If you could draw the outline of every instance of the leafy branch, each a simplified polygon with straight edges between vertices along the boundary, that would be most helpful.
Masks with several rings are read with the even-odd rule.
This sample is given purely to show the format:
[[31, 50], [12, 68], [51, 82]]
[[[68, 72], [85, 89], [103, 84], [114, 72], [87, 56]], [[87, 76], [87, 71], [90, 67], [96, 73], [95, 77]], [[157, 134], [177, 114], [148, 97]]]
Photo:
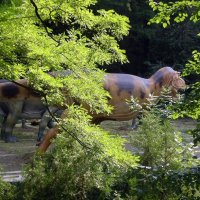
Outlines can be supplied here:
[[56, 40], [48, 30], [47, 25], [46, 27], [45, 23], [41, 17], [38, 11], [38, 8], [36, 4], [33, 0], [30, 0], [31, 4], [33, 5], [35, 9], [35, 13], [38, 19], [39, 19], [43, 26], [48, 36], [55, 41], [58, 45], [59, 46], [60, 45], [60, 41]]

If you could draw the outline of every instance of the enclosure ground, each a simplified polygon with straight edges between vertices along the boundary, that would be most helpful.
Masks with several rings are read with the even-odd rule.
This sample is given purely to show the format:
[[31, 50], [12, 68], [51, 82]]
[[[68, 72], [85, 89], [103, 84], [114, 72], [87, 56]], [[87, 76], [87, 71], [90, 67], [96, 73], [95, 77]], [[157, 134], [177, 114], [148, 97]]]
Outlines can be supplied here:
[[[6, 142], [0, 140], [0, 168], [1, 166], [3, 172], [15, 171], [19, 171], [29, 162], [31, 157], [36, 150], [37, 148], [36, 143], [37, 133], [38, 127], [30, 126], [30, 124], [26, 124], [29, 126], [25, 129], [21, 128], [19, 123], [15, 128], [14, 131], [14, 135], [18, 137], [18, 142], [14, 143], [4, 143]], [[134, 134], [134, 130], [131, 130], [130, 125], [131, 125], [131, 121], [122, 122], [106, 121], [102, 122], [101, 126], [107, 130], [112, 134], [118, 134], [124, 138], [128, 137], [128, 134]], [[190, 119], [181, 119], [172, 122], [176, 127], [176, 128], [184, 134], [185, 134], [185, 138], [188, 142], [192, 141], [190, 136], [186, 134], [187, 130], [194, 128], [196, 122]], [[200, 159], [200, 147], [199, 147], [197, 148], [196, 149], [196, 154]], [[126, 145], [126, 149], [131, 150], [132, 150], [132, 146], [127, 143]]]
[[28, 162], [30, 157], [36, 149], [37, 148], [36, 143], [36, 134], [38, 127], [33, 127], [28, 124], [28, 127], [24, 129], [25, 128], [18, 127], [20, 126], [18, 123], [14, 130], [14, 134], [17, 138], [18, 141], [15, 143], [5, 143], [4, 141], [0, 140], [0, 168], [1, 166], [3, 172], [12, 171], [17, 171], [21, 170], [24, 165]]

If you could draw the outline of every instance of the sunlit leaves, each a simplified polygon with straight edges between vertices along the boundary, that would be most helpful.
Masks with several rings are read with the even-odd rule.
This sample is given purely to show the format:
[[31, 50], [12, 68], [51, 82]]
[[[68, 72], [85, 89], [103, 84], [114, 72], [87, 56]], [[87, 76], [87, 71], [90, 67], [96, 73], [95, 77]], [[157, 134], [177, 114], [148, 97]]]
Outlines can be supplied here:
[[[129, 153], [128, 150], [125, 154], [124, 151], [123, 147], [125, 140], [118, 136], [111, 135], [106, 132], [99, 127], [94, 125], [89, 125], [91, 121], [91, 117], [90, 119], [85, 113], [84, 110], [72, 105], [72, 106], [68, 107], [67, 114], [68, 118], [64, 119], [65, 120], [61, 123], [66, 127], [66, 130], [62, 134], [64, 134], [66, 138], [70, 137], [70, 133], [72, 133], [76, 135], [85, 145], [85, 150], [87, 151], [91, 151], [95, 152], [95, 148], [99, 148], [102, 150], [99, 152], [97, 152], [98, 158], [99, 159], [103, 162], [108, 162], [105, 160], [109, 159], [113, 160], [113, 166], [111, 167], [117, 167], [117, 168], [124, 165], [125, 166], [131, 165], [133, 167], [137, 166], [135, 164], [138, 160], [138, 158], [133, 156], [130, 151]], [[64, 141], [63, 139], [60, 139], [60, 142], [56, 141], [56, 142], [59, 146], [59, 143]], [[63, 137], [62, 135], [60, 136], [57, 137]]]
[[[96, 16], [92, 11], [88, 9], [88, 6], [95, 3], [95, 1], [47, 1], [34, 1], [37, 7], [37, 11], [41, 18], [41, 20], [35, 16], [35, 8], [27, 0], [19, 10], [19, 14], [11, 24], [3, 22], [2, 37], [2, 55], [2, 66], [8, 66], [13, 65], [16, 61], [22, 65], [24, 70], [23, 76], [33, 82], [35, 87], [41, 90], [43, 86], [51, 89], [54, 81], [50, 81], [48, 86], [48, 76], [43, 75], [39, 82], [37, 81], [41, 70], [45, 72], [64, 69], [70, 69], [74, 72], [81, 70], [82, 75], [75, 81], [77, 85], [78, 90], [84, 92], [72, 91], [74, 90], [70, 83], [65, 85], [65, 89], [71, 94], [84, 102], [99, 97], [107, 96], [102, 86], [96, 88], [94, 81], [98, 80], [102, 83], [103, 75], [95, 79], [85, 81], [89, 74], [95, 72], [96, 65], [110, 64], [114, 62], [127, 62], [125, 51], [120, 49], [117, 41], [127, 34], [130, 27], [127, 18], [118, 14], [113, 11], [109, 11], [101, 10]], [[65, 24], [66, 28], [62, 30], [59, 34], [53, 34], [54, 31], [50, 25], [56, 26], [60, 23]], [[22, 52], [18, 57], [13, 54], [15, 50], [19, 51], [21, 45]], [[102, 111], [102, 106], [106, 101], [99, 102]], [[6, 76], [6, 70], [2, 73], [2, 78]], [[89, 84], [92, 90], [87, 89]], [[11, 16], [9, 11], [6, 16]], [[14, 51], [9, 47], [15, 47]], [[33, 74], [33, 67], [36, 69]], [[80, 93], [89, 95], [79, 95]], [[38, 78], [36, 75], [38, 69]], [[36, 78], [35, 83], [33, 78]], [[83, 69], [89, 69], [89, 71], [85, 70]]]
[[2, 180], [2, 177], [0, 177], [0, 199], [9, 200], [10, 200], [14, 199], [16, 191], [16, 190], [15, 186], [10, 184], [11, 183], [8, 183]]
[[90, 191], [96, 188], [106, 193], [106, 196], [110, 194], [112, 190], [111, 188], [121, 174], [125, 174], [131, 166], [132, 168], [136, 168], [139, 158], [130, 152], [124, 151], [123, 147], [125, 140], [118, 136], [109, 134], [97, 126], [91, 124], [91, 118], [86, 114], [84, 109], [78, 106], [72, 105], [64, 112], [68, 117], [60, 121], [60, 133], [57, 137], [57, 139], [53, 141], [54, 147], [52, 150], [41, 157], [35, 157], [34, 166], [28, 168], [25, 175], [24, 186], [25, 186], [24, 195], [24, 199], [33, 199], [40, 194], [40, 199], [45, 199], [47, 192], [54, 191], [50, 198], [55, 199], [89, 199], [86, 197], [90, 196]]
[[150, 0], [149, 3], [154, 12], [155, 10], [156, 14], [150, 21], [150, 23], [161, 23], [165, 29], [169, 24], [170, 24], [172, 20], [178, 23], [185, 21], [188, 17], [191, 21], [196, 22], [199, 20], [200, 16], [199, 12], [200, 8], [200, 2], [196, 0], [192, 1], [188, 1], [186, 0], [182, 1], [178, 1], [166, 3], [160, 2], [155, 2], [154, 0]]
[[[64, 86], [63, 91], [65, 95], [66, 96], [70, 96], [70, 97], [75, 99], [88, 108], [91, 113], [110, 113], [111, 111], [111, 107], [106, 104], [109, 97], [109, 95], [107, 92], [103, 91], [103, 81], [102, 81], [104, 74], [103, 72], [99, 70], [91, 71], [91, 72], [85, 68], [81, 69], [77, 72], [72, 72], [72, 74], [62, 79], [63, 86], [67, 85], [66, 89]], [[90, 75], [90, 79], [88, 79], [88, 75]]]
[[[149, 24], [154, 23], [158, 23], [162, 24], [165, 29], [170, 23], [180, 23], [184, 21], [189, 20], [195, 23], [200, 21], [200, 1], [196, 0], [191, 1], [185, 0], [181, 1], [169, 2], [168, 3], [158, 2], [158, 3], [152, 0], [150, 0], [150, 5], [155, 12], [156, 13], [154, 17], [150, 20]], [[195, 119], [199, 119], [200, 115], [199, 91], [199, 82], [196, 83], [190, 87], [189, 94], [184, 105], [181, 106], [182, 109], [183, 110], [176, 114], [180, 116], [187, 116], [191, 117]], [[200, 52], [196, 51], [195, 49], [192, 53], [192, 57], [186, 64], [186, 66], [183, 72], [183, 76], [187, 76], [191, 74], [200, 74]]]
[[193, 73], [200, 74], [200, 52], [199, 52], [196, 50], [195, 49], [192, 53], [193, 55], [193, 59], [189, 60], [187, 64], [186, 65], [186, 69], [185, 67], [184, 74], [185, 76], [190, 74]]
[[[34, 0], [30, 1], [24, 1], [17, 14], [11, 12], [9, 6], [2, 18], [10, 22], [0, 21], [0, 48], [0, 58], [1, 70], [0, 74], [1, 78], [17, 79], [22, 77], [27, 79], [30, 86], [46, 96], [48, 104], [55, 105], [64, 109], [68, 108], [69, 115], [63, 121], [63, 126], [67, 129], [59, 136], [58, 145], [58, 156], [63, 155], [62, 153], [67, 153], [70, 148], [65, 148], [65, 142], [67, 141], [66, 145], [76, 144], [78, 138], [68, 137], [68, 133], [75, 134], [85, 143], [90, 145], [97, 144], [94, 151], [100, 158], [93, 157], [100, 169], [104, 163], [103, 158], [107, 159], [107, 163], [116, 167], [136, 166], [138, 158], [125, 151], [123, 145], [123, 141], [119, 138], [110, 136], [101, 129], [90, 124], [88, 114], [100, 113], [103, 115], [111, 114], [112, 108], [107, 104], [110, 96], [103, 86], [105, 73], [97, 68], [98, 65], [110, 64], [114, 62], [127, 62], [125, 51], [120, 49], [118, 41], [127, 35], [130, 27], [128, 18], [120, 15], [113, 11], [109, 11], [101, 10], [94, 13], [88, 6], [95, 4], [95, 0]], [[76, 145], [70, 146], [73, 152], [70, 156], [68, 161], [79, 164], [83, 161], [75, 161], [74, 156], [81, 160], [84, 153], [81, 143], [78, 146], [79, 149], [78, 154], [75, 149]], [[53, 71], [58, 71], [62, 76], [54, 76], [48, 74]], [[65, 70], [69, 70], [70, 73], [62, 75]], [[89, 157], [84, 154], [84, 158], [88, 161]], [[84, 163], [86, 168], [92, 164]], [[55, 159], [58, 165], [64, 165]], [[73, 106], [74, 103], [78, 105], [75, 109]], [[12, 15], [16, 20], [10, 20]], [[87, 110], [82, 111], [81, 106]], [[65, 166], [68, 166], [66, 161]]]

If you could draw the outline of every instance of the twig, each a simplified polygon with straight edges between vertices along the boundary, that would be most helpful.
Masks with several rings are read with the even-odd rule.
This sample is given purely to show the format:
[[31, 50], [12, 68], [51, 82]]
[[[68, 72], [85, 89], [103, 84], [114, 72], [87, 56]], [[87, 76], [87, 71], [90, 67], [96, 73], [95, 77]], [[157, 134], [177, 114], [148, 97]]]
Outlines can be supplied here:
[[37, 5], [36, 4], [33, 0], [30, 0], [31, 4], [33, 5], [35, 9], [35, 13], [37, 17], [41, 22], [44, 27], [45, 30], [48, 36], [53, 40], [59, 45], [60, 45], [60, 41], [57, 41], [48, 30], [46, 24], [45, 26], [45, 22], [44, 22], [39, 14]]

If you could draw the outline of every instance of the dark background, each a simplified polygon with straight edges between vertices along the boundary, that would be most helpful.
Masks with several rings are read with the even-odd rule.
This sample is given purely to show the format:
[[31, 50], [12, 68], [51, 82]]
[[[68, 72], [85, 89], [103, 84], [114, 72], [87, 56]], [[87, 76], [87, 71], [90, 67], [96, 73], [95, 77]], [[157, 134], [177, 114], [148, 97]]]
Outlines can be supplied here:
[[[148, 26], [147, 24], [150, 18], [154, 16], [154, 14], [152, 10], [148, 4], [148, 0], [140, 1], [142, 0], [99, 0], [97, 5], [95, 5], [94, 9], [114, 9], [117, 13], [125, 15], [129, 17], [131, 26], [131, 29], [128, 37], [124, 38], [120, 43], [121, 48], [126, 50], [129, 63], [122, 65], [120, 63], [116, 63], [111, 66], [106, 66], [102, 67], [108, 72], [112, 72], [127, 73], [143, 76], [148, 76], [158, 69], [164, 66], [170, 66], [177, 70], [182, 71], [188, 59], [190, 59], [192, 54], [193, 49], [200, 50], [199, 45], [200, 39], [197, 35], [200, 31], [200, 24], [194, 24], [188, 20], [182, 23], [178, 24], [173, 23], [168, 27], [164, 29], [161, 25], [153, 24]], [[170, 1], [165, 0], [166, 3]]]

